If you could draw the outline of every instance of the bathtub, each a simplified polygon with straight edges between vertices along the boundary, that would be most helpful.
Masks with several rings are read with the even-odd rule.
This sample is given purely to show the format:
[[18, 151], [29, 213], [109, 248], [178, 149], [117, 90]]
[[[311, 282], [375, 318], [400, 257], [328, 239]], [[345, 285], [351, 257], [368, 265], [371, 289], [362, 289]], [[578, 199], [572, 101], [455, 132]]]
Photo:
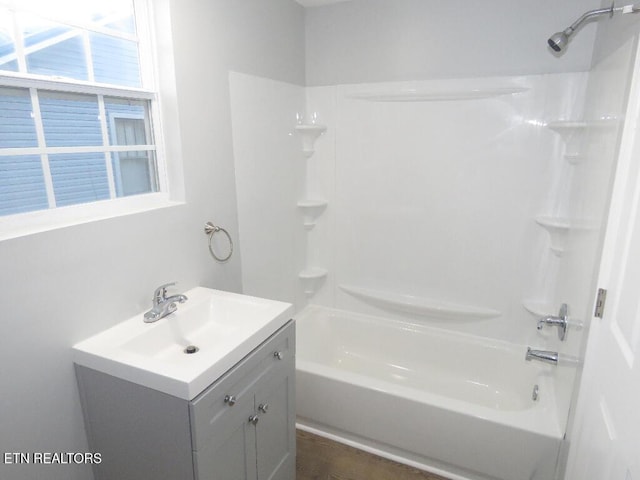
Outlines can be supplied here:
[[[553, 480], [562, 435], [556, 415], [551, 378], [553, 366], [524, 360], [526, 348], [411, 323], [368, 316], [316, 306], [308, 306], [296, 316], [297, 332], [296, 387], [298, 427], [406, 464], [458, 480]], [[532, 400], [534, 385], [538, 385], [537, 401]]]

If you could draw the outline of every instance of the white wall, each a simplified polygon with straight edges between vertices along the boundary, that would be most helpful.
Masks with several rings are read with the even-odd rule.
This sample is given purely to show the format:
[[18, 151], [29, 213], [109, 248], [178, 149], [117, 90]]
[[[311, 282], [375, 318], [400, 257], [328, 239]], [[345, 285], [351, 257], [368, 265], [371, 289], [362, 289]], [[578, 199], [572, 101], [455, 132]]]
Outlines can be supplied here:
[[[92, 223], [0, 242], [0, 291], [3, 297], [0, 344], [0, 451], [5, 452], [83, 452], [88, 450], [70, 353], [72, 344], [148, 308], [153, 288], [162, 282], [177, 280], [181, 291], [200, 284], [240, 292], [240, 254], [224, 265], [215, 263], [208, 255], [203, 226], [208, 219], [228, 228], [237, 242], [238, 237], [228, 77], [229, 70], [233, 69], [296, 83], [304, 83], [303, 45], [304, 41], [303, 9], [291, 0], [225, 0], [177, 0], [171, 1], [177, 84], [177, 106], [179, 111], [187, 204], [181, 206]], [[15, 480], [39, 478], [72, 480], [92, 478], [89, 466], [5, 465], [0, 461], [0, 477]]]
[[478, 2], [463, 0], [436, 1], [414, 0], [355, 0], [306, 10], [307, 38], [307, 84], [312, 86], [353, 83], [441, 78], [469, 77], [586, 71], [590, 68], [595, 26], [587, 23], [571, 42], [571, 48], [559, 56], [552, 55], [545, 41], [554, 33], [567, 27], [587, 10], [599, 7], [599, 0], [545, 0], [530, 2], [507, 0], [493, 0]]

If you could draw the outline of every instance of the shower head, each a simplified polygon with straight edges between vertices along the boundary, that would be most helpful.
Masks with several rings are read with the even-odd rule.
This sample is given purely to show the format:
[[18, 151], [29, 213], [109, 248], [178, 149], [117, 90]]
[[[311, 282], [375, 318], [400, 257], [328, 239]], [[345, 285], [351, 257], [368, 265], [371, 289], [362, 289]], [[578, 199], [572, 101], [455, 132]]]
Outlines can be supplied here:
[[575, 32], [583, 23], [591, 18], [607, 14], [611, 17], [615, 12], [630, 13], [637, 13], [640, 9], [634, 5], [629, 5], [621, 7], [615, 7], [613, 2], [609, 8], [605, 8], [592, 10], [585, 13], [570, 26], [561, 32], [558, 32], [552, 35], [547, 41], [550, 48], [551, 48], [556, 52], [560, 52], [566, 48], [571, 37]]
[[565, 31], [561, 32], [557, 32], [551, 36], [548, 40], [548, 44], [555, 52], [559, 52], [563, 50], [567, 45], [570, 37], [572, 33], [573, 35], [574, 30], [568, 27]]

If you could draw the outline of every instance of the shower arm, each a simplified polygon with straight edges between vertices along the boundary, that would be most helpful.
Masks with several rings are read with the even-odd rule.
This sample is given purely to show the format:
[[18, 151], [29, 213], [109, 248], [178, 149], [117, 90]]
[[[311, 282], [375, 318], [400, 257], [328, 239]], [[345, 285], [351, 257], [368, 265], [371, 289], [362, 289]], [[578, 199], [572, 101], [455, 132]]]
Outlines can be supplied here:
[[615, 5], [612, 1], [611, 7], [607, 8], [596, 9], [586, 12], [580, 17], [570, 26], [563, 32], [569, 36], [575, 32], [585, 21], [593, 17], [608, 14], [611, 18], [616, 12], [629, 13], [639, 13], [640, 8], [635, 5], [627, 5], [619, 7], [615, 7]]

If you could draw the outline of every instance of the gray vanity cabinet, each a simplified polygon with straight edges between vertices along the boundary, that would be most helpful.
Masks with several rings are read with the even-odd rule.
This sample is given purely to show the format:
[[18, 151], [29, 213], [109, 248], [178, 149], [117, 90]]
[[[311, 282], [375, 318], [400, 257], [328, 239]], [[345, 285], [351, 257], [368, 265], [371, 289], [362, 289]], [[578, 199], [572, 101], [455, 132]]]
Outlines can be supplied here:
[[76, 369], [91, 450], [102, 454], [102, 463], [93, 467], [96, 480], [189, 480], [295, 480], [295, 337], [294, 322], [290, 321], [193, 400], [187, 401], [77, 365]]
[[192, 402], [190, 412], [193, 426], [194, 462], [198, 480], [238, 479], [277, 480], [295, 480], [295, 397], [294, 386], [295, 368], [293, 343], [294, 333], [292, 326], [258, 349]]

